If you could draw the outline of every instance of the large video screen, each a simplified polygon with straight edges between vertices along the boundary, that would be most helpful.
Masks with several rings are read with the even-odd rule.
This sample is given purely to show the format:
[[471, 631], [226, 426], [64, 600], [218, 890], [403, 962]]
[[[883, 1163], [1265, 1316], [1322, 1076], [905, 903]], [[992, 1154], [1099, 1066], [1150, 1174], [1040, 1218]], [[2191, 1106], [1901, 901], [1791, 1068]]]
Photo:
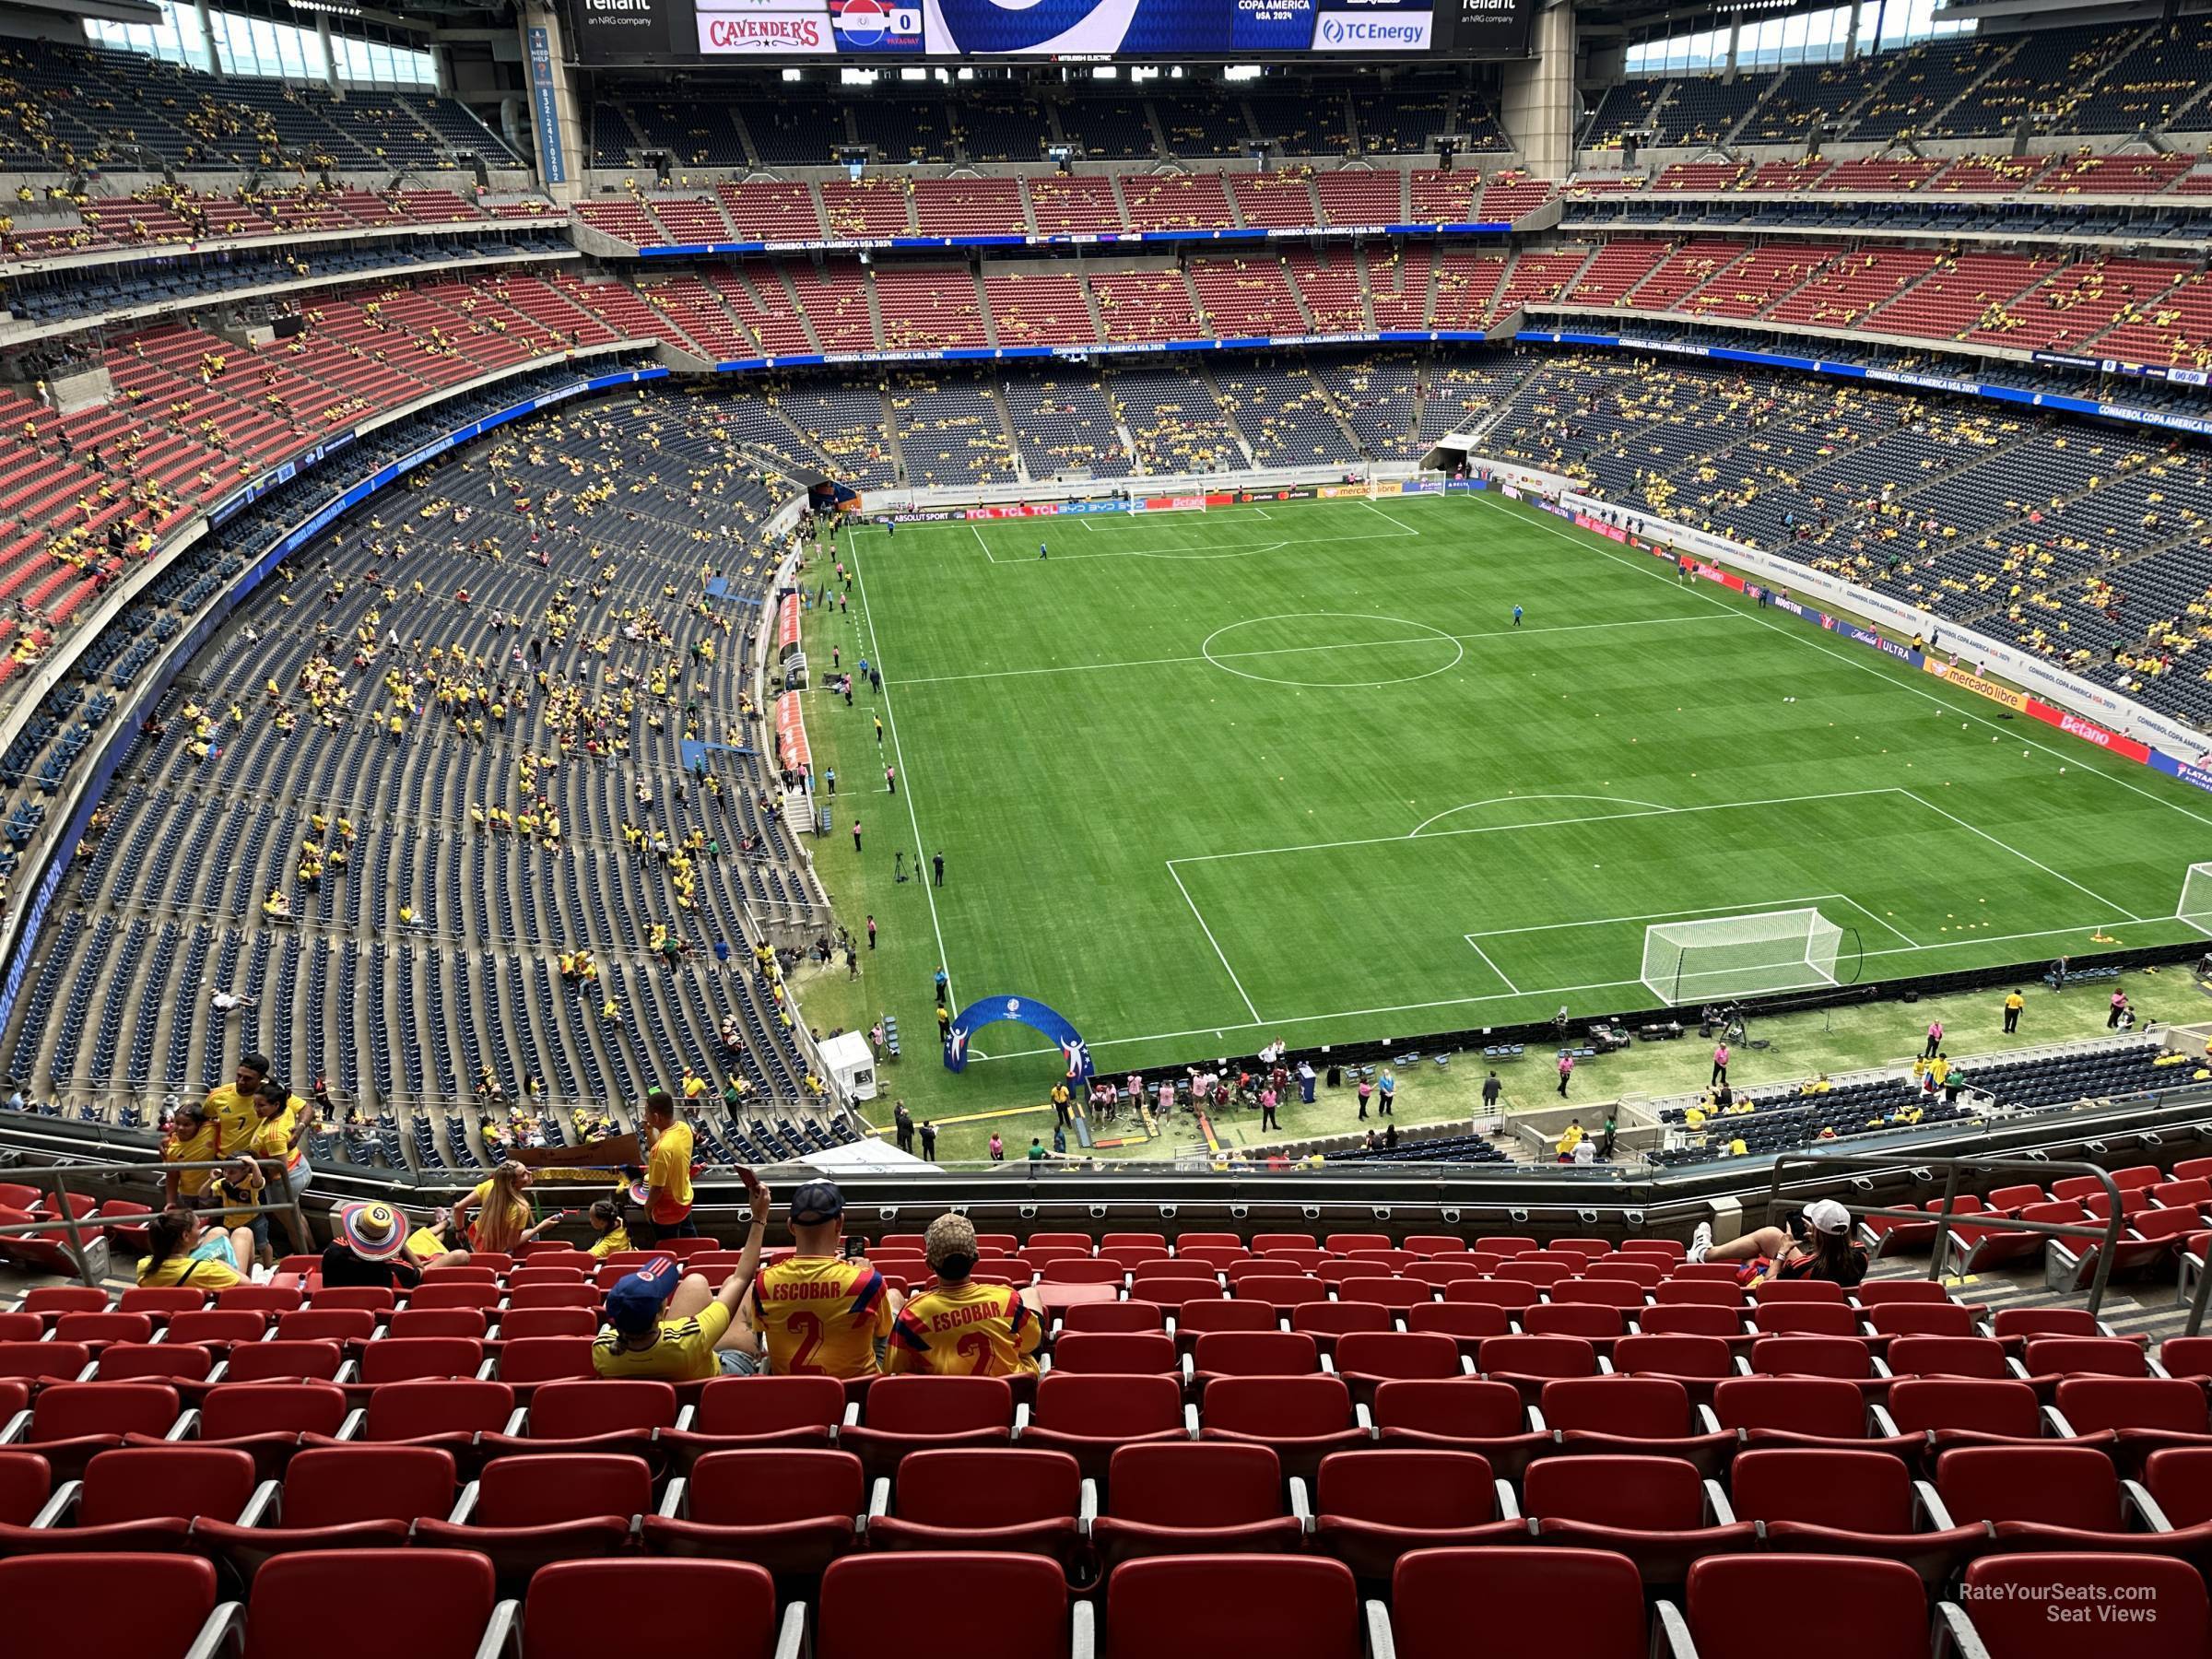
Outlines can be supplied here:
[[901, 58], [912, 60], [1002, 59], [1163, 62], [1222, 59], [1512, 57], [1525, 55], [1535, 0], [570, 0], [572, 55], [588, 65], [727, 65], [751, 60]]

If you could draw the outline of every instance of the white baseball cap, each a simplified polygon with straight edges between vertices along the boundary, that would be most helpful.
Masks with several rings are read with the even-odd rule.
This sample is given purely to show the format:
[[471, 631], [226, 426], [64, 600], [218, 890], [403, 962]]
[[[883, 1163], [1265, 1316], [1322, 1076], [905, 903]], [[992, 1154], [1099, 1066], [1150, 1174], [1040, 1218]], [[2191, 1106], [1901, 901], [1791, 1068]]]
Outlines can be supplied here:
[[1816, 1231], [1830, 1234], [1848, 1234], [1852, 1225], [1851, 1215], [1847, 1208], [1836, 1200], [1816, 1200], [1803, 1207], [1802, 1213], [1809, 1226]]

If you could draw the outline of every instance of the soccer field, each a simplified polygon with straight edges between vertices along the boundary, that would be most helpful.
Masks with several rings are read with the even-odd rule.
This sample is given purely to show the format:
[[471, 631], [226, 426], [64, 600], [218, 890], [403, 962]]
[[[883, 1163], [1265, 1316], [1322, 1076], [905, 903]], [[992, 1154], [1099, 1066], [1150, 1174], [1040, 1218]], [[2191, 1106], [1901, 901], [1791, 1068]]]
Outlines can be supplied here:
[[[1106, 1072], [1286, 1041], [1322, 1044], [1651, 1006], [1644, 939], [1650, 924], [1812, 909], [1842, 931], [1832, 975], [1845, 982], [2093, 951], [2193, 937], [2173, 917], [2189, 862], [2212, 857], [2212, 801], [1909, 669], [1499, 497], [1474, 495], [1250, 506], [1208, 512], [849, 528], [841, 547], [856, 578], [850, 616], [814, 624], [817, 680], [831, 642], [885, 673], [881, 698], [807, 694], [817, 747], [842, 757], [836, 814], [841, 861], [855, 818], [885, 940], [867, 966], [920, 1057], [928, 1051], [930, 971], [944, 962], [959, 1006], [983, 994], [1041, 998], [1076, 1023]], [[945, 886], [886, 886], [894, 851], [947, 857]], [[974, 1054], [991, 1064], [1038, 1052], [1036, 1035], [1005, 1025], [982, 1031]]]

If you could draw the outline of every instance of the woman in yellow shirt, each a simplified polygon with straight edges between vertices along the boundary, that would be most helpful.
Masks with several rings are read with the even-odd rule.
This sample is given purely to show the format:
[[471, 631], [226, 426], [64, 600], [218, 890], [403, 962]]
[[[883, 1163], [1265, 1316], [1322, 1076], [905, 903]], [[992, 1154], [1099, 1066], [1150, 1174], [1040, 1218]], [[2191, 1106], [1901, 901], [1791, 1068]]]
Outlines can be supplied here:
[[532, 1227], [530, 1201], [524, 1195], [535, 1181], [530, 1171], [516, 1161], [503, 1161], [487, 1181], [479, 1184], [453, 1206], [453, 1223], [465, 1229], [471, 1250], [510, 1254], [562, 1218], [559, 1212]]
[[214, 1292], [245, 1283], [242, 1265], [251, 1260], [253, 1244], [251, 1231], [243, 1227], [228, 1230], [206, 1228], [197, 1212], [173, 1205], [152, 1218], [147, 1227], [149, 1253], [139, 1262], [137, 1281], [141, 1287], [184, 1287]]

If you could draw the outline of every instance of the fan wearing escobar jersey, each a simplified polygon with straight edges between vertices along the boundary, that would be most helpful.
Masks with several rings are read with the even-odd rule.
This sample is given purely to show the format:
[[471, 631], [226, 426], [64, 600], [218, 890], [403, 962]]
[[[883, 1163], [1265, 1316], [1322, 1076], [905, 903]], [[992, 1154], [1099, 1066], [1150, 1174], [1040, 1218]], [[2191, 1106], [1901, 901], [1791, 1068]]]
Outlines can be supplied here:
[[894, 1323], [889, 1344], [890, 1368], [894, 1372], [996, 1376], [1037, 1372], [1036, 1354], [1041, 1336], [1041, 1321], [1013, 1288], [970, 1282], [921, 1292], [910, 1298]]
[[755, 1322], [766, 1343], [771, 1372], [781, 1375], [827, 1375], [841, 1379], [880, 1374], [876, 1344], [890, 1334], [895, 1314], [888, 1286], [869, 1261], [834, 1256], [792, 1256], [760, 1268], [754, 1284]]

